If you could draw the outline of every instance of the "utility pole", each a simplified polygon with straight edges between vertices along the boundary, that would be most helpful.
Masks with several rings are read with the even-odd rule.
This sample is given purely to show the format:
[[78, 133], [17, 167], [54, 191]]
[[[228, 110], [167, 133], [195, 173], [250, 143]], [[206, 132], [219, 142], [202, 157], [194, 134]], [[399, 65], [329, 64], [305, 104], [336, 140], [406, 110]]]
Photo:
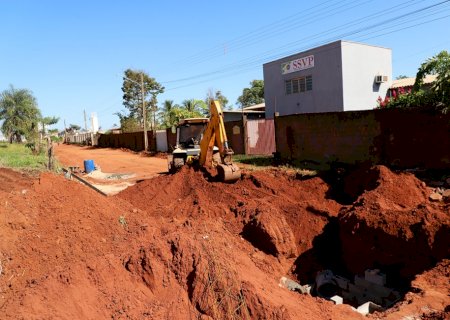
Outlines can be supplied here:
[[142, 99], [143, 117], [143, 122], [144, 140], [144, 151], [147, 151], [148, 149], [148, 139], [147, 135], [146, 118], [145, 99], [144, 85], [143, 74], [142, 72], [141, 74], [141, 89]]
[[86, 133], [88, 131], [87, 127], [87, 123], [86, 112], [84, 108], [84, 117], [85, 129]]
[[64, 143], [68, 142], [67, 141], [67, 130], [66, 123], [66, 119], [64, 119]]

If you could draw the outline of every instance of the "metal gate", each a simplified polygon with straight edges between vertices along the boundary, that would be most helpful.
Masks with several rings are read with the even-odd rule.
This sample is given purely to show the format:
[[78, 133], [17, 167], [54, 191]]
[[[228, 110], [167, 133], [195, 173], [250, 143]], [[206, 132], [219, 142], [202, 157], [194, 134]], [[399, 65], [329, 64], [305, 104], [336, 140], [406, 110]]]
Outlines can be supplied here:
[[246, 123], [247, 142], [246, 144], [247, 154], [254, 155], [270, 155], [276, 151], [275, 146], [275, 138], [274, 119], [257, 119], [255, 120], [248, 120]]

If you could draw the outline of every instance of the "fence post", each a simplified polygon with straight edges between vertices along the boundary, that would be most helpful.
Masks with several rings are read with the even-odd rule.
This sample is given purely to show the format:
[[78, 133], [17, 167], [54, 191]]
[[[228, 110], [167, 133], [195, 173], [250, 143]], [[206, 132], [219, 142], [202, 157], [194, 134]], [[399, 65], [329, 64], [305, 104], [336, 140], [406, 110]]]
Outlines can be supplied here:
[[247, 121], [247, 115], [243, 113], [242, 116], [243, 125], [244, 147], [244, 154], [247, 155], [248, 153], [248, 138]]

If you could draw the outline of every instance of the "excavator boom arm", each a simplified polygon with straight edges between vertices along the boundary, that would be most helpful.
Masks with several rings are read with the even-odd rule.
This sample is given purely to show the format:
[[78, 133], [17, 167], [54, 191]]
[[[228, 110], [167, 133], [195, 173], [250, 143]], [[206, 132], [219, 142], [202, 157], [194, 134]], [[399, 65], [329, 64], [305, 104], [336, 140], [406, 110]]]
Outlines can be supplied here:
[[210, 120], [204, 132], [203, 137], [200, 143], [200, 155], [199, 162], [201, 166], [205, 165], [209, 147], [211, 150], [215, 143], [218, 148], [221, 160], [222, 163], [218, 164], [217, 168], [220, 178], [224, 181], [232, 181], [240, 178], [240, 169], [232, 163], [232, 157], [233, 151], [229, 147], [224, 122], [222, 109], [219, 102], [212, 100], [210, 103]]

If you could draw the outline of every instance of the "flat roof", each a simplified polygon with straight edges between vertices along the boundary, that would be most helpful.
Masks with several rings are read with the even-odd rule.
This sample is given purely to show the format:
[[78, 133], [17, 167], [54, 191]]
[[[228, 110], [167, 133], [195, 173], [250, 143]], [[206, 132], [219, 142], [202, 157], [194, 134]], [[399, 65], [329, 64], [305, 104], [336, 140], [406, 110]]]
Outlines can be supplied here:
[[341, 40], [343, 39], [339, 40], [328, 43], [315, 47], [310, 48], [287, 56], [262, 64], [264, 65], [262, 66], [267, 65], [274, 63], [278, 63], [282, 61], [290, 59], [296, 56], [305, 54], [310, 54], [311, 51], [323, 48], [337, 44], [339, 44], [340, 45], [335, 47], [337, 48], [343, 44], [341, 43], [346, 43], [372, 47], [389, 50], [393, 51], [392, 50], [391, 48], [375, 45], [374, 45], [358, 42], [347, 40]]
[[209, 118], [201, 117], [197, 117], [199, 118], [189, 118], [181, 119], [179, 123], [181, 125], [189, 123], [204, 123], [209, 122]]
[[231, 110], [223, 111], [223, 113], [236, 113], [243, 114], [241, 113], [252, 114], [264, 114], [265, 112], [266, 111], [249, 110], [243, 109], [245, 110]]
[[265, 108], [265, 104], [264, 102], [262, 103], [250, 106], [245, 107], [242, 109], [247, 110], [251, 110]]

